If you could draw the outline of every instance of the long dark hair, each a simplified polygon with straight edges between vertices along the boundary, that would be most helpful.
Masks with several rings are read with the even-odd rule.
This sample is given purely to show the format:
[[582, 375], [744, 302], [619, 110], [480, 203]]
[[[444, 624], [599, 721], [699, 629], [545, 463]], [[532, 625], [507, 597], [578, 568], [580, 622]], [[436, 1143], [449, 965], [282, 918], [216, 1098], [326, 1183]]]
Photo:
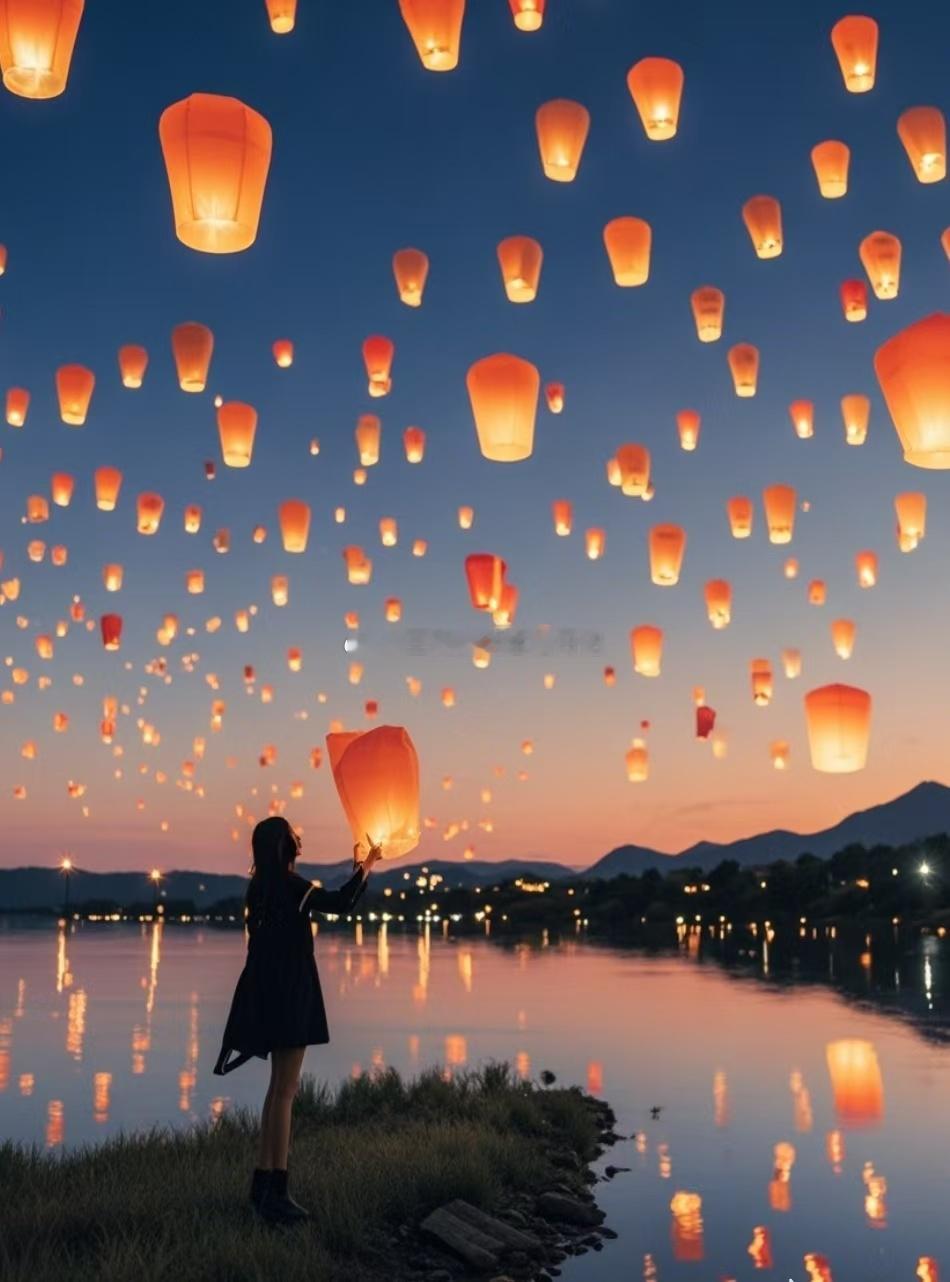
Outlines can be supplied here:
[[292, 828], [283, 816], [273, 816], [261, 821], [255, 826], [252, 836], [252, 861], [251, 876], [246, 895], [247, 917], [259, 919], [270, 915], [270, 911], [280, 900], [279, 892], [290, 866], [297, 857], [297, 845]]

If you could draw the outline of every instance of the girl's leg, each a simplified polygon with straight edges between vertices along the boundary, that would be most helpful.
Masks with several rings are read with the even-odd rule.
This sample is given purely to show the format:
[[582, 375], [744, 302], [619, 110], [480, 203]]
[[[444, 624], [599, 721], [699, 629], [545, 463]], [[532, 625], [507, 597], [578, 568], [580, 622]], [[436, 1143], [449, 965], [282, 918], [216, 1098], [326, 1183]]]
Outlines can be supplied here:
[[271, 1158], [271, 1142], [270, 1123], [274, 1090], [275, 1072], [275, 1062], [272, 1057], [270, 1082], [267, 1090], [261, 1112], [260, 1133], [258, 1151], [258, 1168], [262, 1170], [270, 1170], [274, 1168]]
[[299, 1085], [299, 1078], [306, 1047], [276, 1049], [272, 1051], [272, 1077], [269, 1089], [268, 1126], [270, 1141], [266, 1164], [271, 1170], [287, 1170], [291, 1126], [291, 1114], [293, 1101]]

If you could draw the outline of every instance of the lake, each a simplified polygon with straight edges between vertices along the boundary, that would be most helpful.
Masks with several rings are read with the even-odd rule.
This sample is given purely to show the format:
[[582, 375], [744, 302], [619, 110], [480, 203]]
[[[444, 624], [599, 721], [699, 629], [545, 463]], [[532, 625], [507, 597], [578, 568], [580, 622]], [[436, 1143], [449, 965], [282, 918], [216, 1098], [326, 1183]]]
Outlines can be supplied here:
[[[950, 1013], [947, 980], [949, 941], [922, 936], [884, 951], [847, 952], [842, 944], [819, 944], [820, 963], [786, 971], [780, 984], [766, 944], [736, 967], [718, 964], [715, 944], [684, 934], [680, 949], [653, 955], [598, 944], [583, 937], [510, 943], [484, 937], [449, 939], [438, 925], [417, 934], [369, 924], [320, 930], [316, 945], [334, 1041], [309, 1051], [304, 1069], [331, 1082], [389, 1064], [408, 1074], [437, 1063], [450, 1072], [493, 1058], [510, 1060], [524, 1078], [546, 1069], [611, 1101], [626, 1136], [601, 1162], [631, 1169], [598, 1186], [599, 1200], [620, 1237], [602, 1252], [564, 1263], [567, 1282], [741, 1281], [762, 1275], [801, 1282], [936, 1282], [938, 1264], [950, 1271]], [[258, 1060], [221, 1079], [210, 1073], [244, 948], [242, 932], [201, 926], [27, 923], [0, 923], [0, 1135], [56, 1151], [154, 1124], [188, 1125], [239, 1104], [258, 1105], [269, 1070]]]

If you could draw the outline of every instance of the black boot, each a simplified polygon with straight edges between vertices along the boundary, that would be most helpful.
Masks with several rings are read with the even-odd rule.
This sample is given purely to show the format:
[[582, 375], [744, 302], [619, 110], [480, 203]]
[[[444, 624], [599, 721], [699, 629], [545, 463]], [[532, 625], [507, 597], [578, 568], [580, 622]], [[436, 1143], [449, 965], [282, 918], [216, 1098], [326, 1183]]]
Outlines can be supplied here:
[[253, 1172], [250, 1190], [250, 1202], [255, 1211], [260, 1212], [264, 1200], [267, 1194], [271, 1180], [272, 1172], [261, 1168], [256, 1168]]
[[275, 1169], [271, 1174], [271, 1179], [261, 1207], [261, 1213], [265, 1219], [282, 1223], [296, 1223], [309, 1218], [309, 1212], [301, 1206], [289, 1195], [287, 1187], [288, 1173], [286, 1169], [281, 1170]]

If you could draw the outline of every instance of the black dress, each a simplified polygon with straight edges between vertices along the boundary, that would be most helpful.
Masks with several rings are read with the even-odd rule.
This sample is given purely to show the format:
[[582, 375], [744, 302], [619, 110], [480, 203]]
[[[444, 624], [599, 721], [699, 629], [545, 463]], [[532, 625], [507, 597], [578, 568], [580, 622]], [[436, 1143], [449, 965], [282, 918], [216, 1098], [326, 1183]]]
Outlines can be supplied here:
[[291, 872], [270, 905], [250, 904], [247, 921], [248, 946], [246, 963], [237, 983], [214, 1073], [223, 1075], [254, 1057], [266, 1058], [272, 1050], [328, 1043], [329, 1033], [315, 957], [310, 912], [343, 913], [351, 909], [364, 891], [367, 877], [361, 867], [340, 889], [331, 892]]

